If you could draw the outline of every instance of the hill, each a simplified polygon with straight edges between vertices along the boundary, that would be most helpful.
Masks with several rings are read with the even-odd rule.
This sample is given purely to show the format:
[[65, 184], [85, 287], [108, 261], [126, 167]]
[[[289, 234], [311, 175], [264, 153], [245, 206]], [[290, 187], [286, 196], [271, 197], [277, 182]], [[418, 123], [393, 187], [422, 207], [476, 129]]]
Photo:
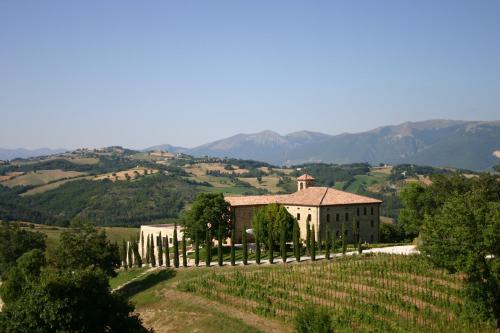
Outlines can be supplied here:
[[32, 150], [28, 149], [21, 148], [13, 149], [0, 148], [0, 160], [9, 160], [19, 158], [28, 158], [32, 157], [45, 156], [55, 154], [62, 153], [66, 151], [66, 149], [59, 149], [41, 148]]
[[333, 135], [304, 131], [292, 133], [284, 136], [269, 130], [253, 134], [240, 134], [196, 147], [182, 150], [183, 153], [198, 156], [228, 157], [257, 160], [279, 165], [290, 165], [313, 162], [337, 163], [341, 164], [366, 162], [371, 164], [388, 163], [398, 164], [405, 163], [482, 170], [488, 169], [499, 163], [500, 159], [494, 153], [500, 149], [500, 121], [482, 122], [478, 121], [429, 120], [421, 122], [408, 122], [394, 126], [385, 126], [361, 133]]

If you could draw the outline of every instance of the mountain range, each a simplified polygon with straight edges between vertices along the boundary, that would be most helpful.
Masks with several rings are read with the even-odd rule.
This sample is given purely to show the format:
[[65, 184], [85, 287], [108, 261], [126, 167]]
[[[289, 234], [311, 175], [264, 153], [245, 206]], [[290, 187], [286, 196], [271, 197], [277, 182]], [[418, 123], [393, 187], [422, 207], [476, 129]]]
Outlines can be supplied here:
[[10, 160], [18, 158], [28, 158], [42, 156], [57, 154], [64, 153], [67, 149], [57, 149], [45, 148], [31, 149], [33, 150], [22, 148], [8, 149], [4, 148], [0, 148], [0, 160]]
[[148, 148], [144, 150], [166, 150], [172, 152], [180, 152], [196, 156], [230, 157], [263, 161], [278, 165], [293, 165], [311, 162], [344, 163], [367, 162], [371, 164], [388, 163], [396, 164], [405, 163], [479, 170], [485, 170], [500, 163], [500, 121], [463, 121], [438, 119], [419, 122], [408, 122], [398, 125], [380, 127], [366, 132], [331, 135], [307, 131], [296, 132], [284, 135], [268, 130], [253, 134], [239, 134], [193, 148], [187, 148], [163, 145]]

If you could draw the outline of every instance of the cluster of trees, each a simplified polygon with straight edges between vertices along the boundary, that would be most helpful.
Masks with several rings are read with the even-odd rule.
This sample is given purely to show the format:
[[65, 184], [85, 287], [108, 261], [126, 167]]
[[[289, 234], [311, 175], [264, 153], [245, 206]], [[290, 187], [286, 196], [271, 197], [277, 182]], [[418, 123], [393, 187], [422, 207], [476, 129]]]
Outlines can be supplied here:
[[99, 232], [90, 224], [78, 223], [71, 229], [62, 233], [60, 242], [55, 251], [48, 256], [44, 251], [43, 236], [35, 232], [23, 231], [12, 225], [4, 224], [0, 225], [1, 244], [0, 257], [9, 259], [7, 263], [2, 263], [2, 285], [0, 289], [0, 295], [5, 304], [0, 315], [0, 332], [147, 332], [137, 315], [133, 314], [134, 307], [120, 296], [111, 292], [109, 285], [109, 277], [114, 276], [120, 264], [118, 247], [108, 241], [104, 232]]
[[412, 236], [420, 234], [421, 240], [420, 250], [437, 266], [445, 268], [451, 272], [465, 272], [465, 294], [470, 316], [486, 319], [495, 318], [500, 332], [500, 183], [498, 177], [486, 173], [469, 179], [454, 173], [450, 176], [438, 175], [432, 177], [433, 184], [426, 187], [415, 184], [408, 187], [401, 193], [405, 206], [401, 211], [400, 220], [405, 233]]
[[341, 165], [322, 163], [314, 163], [312, 164], [306, 164], [294, 166], [295, 170], [300, 167], [301, 171], [296, 171], [291, 175], [295, 176], [299, 176], [304, 173], [308, 173], [316, 178], [316, 183], [319, 185], [333, 187], [337, 181], [349, 182], [355, 180], [354, 176], [367, 174], [370, 170], [370, 165], [367, 163], [358, 163]]

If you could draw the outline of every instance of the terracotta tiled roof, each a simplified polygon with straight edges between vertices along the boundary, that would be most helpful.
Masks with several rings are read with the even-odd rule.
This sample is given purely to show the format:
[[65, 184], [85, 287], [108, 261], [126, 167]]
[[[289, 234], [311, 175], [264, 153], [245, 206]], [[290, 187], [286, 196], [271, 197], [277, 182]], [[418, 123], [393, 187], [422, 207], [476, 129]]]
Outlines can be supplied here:
[[315, 180], [315, 178], [313, 176], [306, 174], [303, 175], [297, 178], [297, 180], [302, 181], [311, 180]]
[[382, 203], [381, 200], [376, 199], [330, 188], [326, 187], [310, 187], [288, 195], [273, 195], [251, 196], [234, 196], [224, 198], [233, 206], [264, 205], [274, 203], [289, 205], [320, 206], [359, 204], [369, 204]]

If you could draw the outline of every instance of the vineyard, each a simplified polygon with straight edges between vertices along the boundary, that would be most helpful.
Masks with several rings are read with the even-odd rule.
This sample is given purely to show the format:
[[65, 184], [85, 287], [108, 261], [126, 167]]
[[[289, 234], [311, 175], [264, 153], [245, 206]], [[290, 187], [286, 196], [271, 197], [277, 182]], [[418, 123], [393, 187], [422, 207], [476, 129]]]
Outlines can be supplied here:
[[319, 261], [315, 263], [236, 268], [231, 270], [211, 270], [206, 273], [180, 282], [177, 289], [186, 292], [193, 293], [230, 306], [268, 318], [279, 319], [286, 326], [292, 326], [295, 315], [308, 303], [325, 307], [331, 312], [335, 332], [448, 332], [453, 331], [494, 332], [494, 323], [475, 323], [467, 319], [463, 313], [462, 282], [460, 276], [450, 274], [432, 267], [420, 256], [403, 256], [377, 255]]

